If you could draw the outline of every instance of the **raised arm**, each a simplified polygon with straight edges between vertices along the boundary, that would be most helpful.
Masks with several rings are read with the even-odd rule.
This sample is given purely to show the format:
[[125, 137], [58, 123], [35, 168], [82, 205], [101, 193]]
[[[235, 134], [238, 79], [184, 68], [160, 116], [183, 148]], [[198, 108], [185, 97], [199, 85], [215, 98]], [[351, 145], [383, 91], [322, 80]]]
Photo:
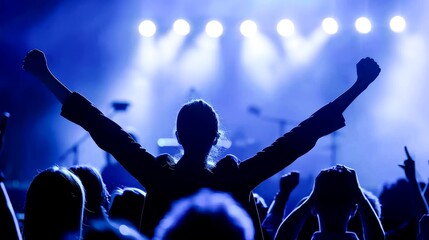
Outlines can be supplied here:
[[29, 52], [25, 57], [23, 61], [23, 69], [30, 73], [42, 82], [55, 96], [61, 103], [64, 103], [66, 99], [70, 96], [72, 92], [57, 79], [52, 73], [49, 69], [46, 58], [43, 52], [39, 50], [35, 49]]
[[344, 112], [347, 107], [371, 84], [378, 76], [381, 70], [378, 64], [371, 58], [367, 57], [362, 59], [356, 64], [357, 78], [356, 82], [347, 90], [333, 101], [332, 103], [337, 106], [340, 112]]
[[349, 187], [354, 190], [356, 197], [358, 207], [359, 217], [360, 215], [362, 225], [364, 240], [385, 240], [385, 235], [384, 230], [380, 221], [378, 217], [364, 193], [361, 189], [358, 180], [356, 173], [353, 169], [347, 168], [350, 174], [352, 185]]
[[296, 240], [300, 235], [302, 229], [308, 218], [315, 214], [316, 214], [316, 206], [321, 193], [322, 189], [320, 185], [319, 180], [326, 171], [320, 171], [314, 182], [312, 191], [309, 195], [301, 200], [302, 203], [297, 206], [282, 222], [278, 228], [275, 236], [275, 240]]
[[296, 240], [306, 219], [312, 214], [313, 203], [311, 201], [308, 197], [304, 202], [293, 210], [283, 221], [280, 225], [275, 236], [274, 240]]
[[424, 194], [421, 189], [416, 177], [415, 162], [410, 155], [406, 146], [404, 148], [407, 159], [405, 160], [404, 161], [403, 165], [398, 166], [402, 168], [411, 187], [412, 188], [413, 196], [407, 196], [415, 199], [415, 216], [418, 220], [423, 214], [428, 214], [429, 212], [428, 204], [427, 203]]
[[138, 144], [129, 133], [125, 131], [116, 123], [107, 117], [88, 100], [76, 92], [72, 92], [55, 77], [48, 68], [47, 61], [43, 52], [39, 50], [32, 50], [25, 57], [23, 63], [23, 69], [30, 73], [41, 81], [55, 96], [63, 105], [61, 115], [67, 119], [79, 125], [87, 131], [95, 142], [100, 148], [113, 155], [120, 164], [144, 186], [151, 180], [156, 178], [156, 173], [155, 168], [158, 167], [154, 157]]
[[273, 200], [268, 210], [267, 215], [263, 221], [262, 225], [268, 233], [274, 238], [277, 230], [283, 219], [287, 202], [291, 193], [296, 187], [299, 183], [299, 172], [295, 171], [286, 174], [280, 177], [280, 188]]
[[264, 149], [251, 158], [242, 162], [240, 168], [244, 181], [248, 183], [251, 190], [262, 182], [288, 166], [300, 157], [312, 149], [315, 145], [318, 139], [335, 131], [345, 126], [345, 121], [342, 115], [345, 110], [378, 76], [381, 70], [377, 63], [372, 58], [363, 58], [356, 64], [357, 76], [357, 80], [352, 86], [334, 100], [321, 108], [286, 134], [279, 138], [270, 146]]

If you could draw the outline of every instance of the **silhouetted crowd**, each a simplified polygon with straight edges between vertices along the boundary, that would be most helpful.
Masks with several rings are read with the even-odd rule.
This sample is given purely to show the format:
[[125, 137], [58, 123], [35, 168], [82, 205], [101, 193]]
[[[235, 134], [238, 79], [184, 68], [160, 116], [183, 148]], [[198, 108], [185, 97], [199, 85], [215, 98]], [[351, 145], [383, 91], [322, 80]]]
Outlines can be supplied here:
[[299, 185], [300, 173], [293, 171], [281, 176], [277, 193], [269, 202], [253, 191], [259, 184], [281, 171], [313, 148], [319, 139], [345, 126], [344, 111], [377, 77], [382, 70], [372, 58], [363, 58], [356, 65], [357, 78], [355, 83], [347, 90], [265, 148], [249, 158], [241, 160], [230, 154], [220, 158], [211, 155], [211, 150], [222, 136], [222, 132], [219, 128], [219, 118], [212, 106], [202, 99], [196, 99], [184, 104], [178, 113], [176, 123], [176, 137], [183, 149], [183, 155], [177, 159], [169, 154], [152, 155], [138, 143], [136, 139], [107, 117], [83, 96], [76, 92], [71, 91], [56, 78], [49, 69], [44, 53], [38, 49], [28, 52], [23, 63], [23, 69], [42, 82], [62, 104], [61, 115], [86, 130], [99, 147], [113, 156], [143, 187], [125, 186], [108, 190], [100, 172], [90, 165], [62, 166], [53, 166], [36, 174], [27, 190], [23, 223], [19, 224], [4, 183], [4, 178], [0, 179], [1, 192], [0, 205], [0, 239], [16, 239], [35, 240], [44, 239], [61, 240], [78, 239], [91, 240], [95, 239], [212, 240], [284, 240], [288, 239], [337, 240], [359, 239], [372, 240], [385, 239], [392, 240], [429, 239], [428, 183], [417, 181], [414, 161], [405, 146], [405, 159], [400, 166], [404, 171], [404, 177], [390, 185], [386, 184], [378, 196], [359, 184], [358, 174], [350, 167], [338, 164], [325, 169], [321, 169], [314, 181], [311, 192], [300, 200], [289, 214], [285, 211], [292, 191]]

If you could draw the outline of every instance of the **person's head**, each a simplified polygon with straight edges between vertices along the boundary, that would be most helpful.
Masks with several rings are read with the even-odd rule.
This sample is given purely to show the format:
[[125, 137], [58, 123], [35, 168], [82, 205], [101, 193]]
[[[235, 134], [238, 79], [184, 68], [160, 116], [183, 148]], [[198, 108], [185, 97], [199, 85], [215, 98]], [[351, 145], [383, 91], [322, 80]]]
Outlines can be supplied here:
[[385, 184], [379, 196], [379, 198], [381, 205], [381, 219], [385, 232], [399, 228], [406, 222], [413, 218], [414, 213], [416, 209], [416, 206], [412, 187], [407, 180], [403, 178], [399, 178], [396, 182], [389, 184]]
[[[318, 221], [317, 217], [312, 215], [307, 218], [303, 225], [301, 229], [300, 235], [298, 236], [298, 240], [305, 239], [311, 239], [313, 233], [317, 231], [319, 226], [318, 225]], [[358, 213], [349, 219], [347, 230], [356, 233], [359, 239], [363, 239], [363, 230], [361, 220]], [[361, 188], [361, 189], [377, 216], [380, 218], [381, 210], [381, 205], [378, 199], [371, 191]], [[301, 205], [308, 197], [308, 195], [300, 200], [297, 206]]]
[[135, 227], [138, 228], [140, 227], [140, 222], [146, 196], [146, 192], [140, 189], [131, 187], [127, 187], [122, 189], [117, 189], [112, 192], [111, 200], [109, 209], [108, 213], [109, 219], [114, 220], [126, 220]]
[[84, 239], [87, 240], [101, 240], [99, 239], [106, 240], [146, 240], [149, 239], [139, 233], [135, 227], [126, 224], [126, 222], [116, 221], [111, 221], [99, 220], [91, 223], [91, 229], [86, 235]]
[[94, 167], [85, 165], [76, 165], [69, 168], [69, 170], [75, 174], [81, 181], [84, 187], [85, 191], [86, 200], [85, 207], [85, 212], [89, 212], [95, 216], [101, 217], [107, 210], [109, 202], [109, 194], [104, 183], [101, 175], [98, 170]]
[[247, 213], [229, 194], [221, 192], [217, 192], [207, 189], [202, 189], [194, 195], [179, 200], [173, 204], [171, 209], [160, 222], [155, 231], [155, 240], [173, 240], [177, 239], [200, 240], [200, 239], [213, 240], [223, 239], [228, 240], [248, 240], [253, 239], [255, 232], [251, 218]]
[[83, 187], [79, 178], [65, 168], [55, 166], [44, 170], [37, 174], [31, 182], [27, 192], [25, 206], [25, 214], [23, 235], [25, 240], [40, 239], [61, 239], [67, 234], [72, 234], [76, 239], [80, 239], [82, 228], [82, 221], [85, 196]]
[[314, 191], [317, 197], [315, 204], [315, 212], [319, 219], [319, 224], [331, 229], [336, 228], [342, 228], [339, 226], [346, 226], [350, 218], [356, 213], [357, 207], [357, 198], [351, 186], [352, 182], [351, 176], [343, 166], [337, 165], [337, 166], [322, 170], [315, 181]]
[[216, 144], [219, 137], [218, 124], [219, 126], [218, 116], [214, 109], [206, 102], [204, 100], [198, 99], [189, 102], [182, 106], [178, 114], [176, 124], [176, 136], [179, 142], [183, 147], [185, 151], [202, 151], [208, 153], [212, 145]]

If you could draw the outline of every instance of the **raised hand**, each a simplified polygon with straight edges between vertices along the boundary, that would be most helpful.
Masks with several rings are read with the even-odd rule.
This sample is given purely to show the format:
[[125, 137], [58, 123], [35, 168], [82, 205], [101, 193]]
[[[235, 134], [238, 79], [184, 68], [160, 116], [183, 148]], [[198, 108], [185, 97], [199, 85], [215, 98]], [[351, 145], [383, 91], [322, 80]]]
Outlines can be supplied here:
[[72, 92], [55, 77], [50, 71], [48, 67], [46, 58], [44, 53], [38, 49], [34, 49], [27, 53], [23, 61], [22, 68], [26, 71], [30, 73], [42, 82], [56, 97], [62, 104], [68, 98]]
[[377, 77], [379, 74], [381, 70], [379, 66], [375, 60], [371, 58], [367, 57], [362, 59], [358, 62], [356, 66], [357, 74], [358, 78], [356, 83], [365, 88], [371, 84]]
[[344, 112], [353, 101], [375, 80], [381, 71], [379, 65], [371, 58], [367, 57], [360, 60], [356, 65], [357, 75], [357, 79], [355, 83], [347, 90], [339, 96], [331, 103], [338, 107], [337, 108], [341, 113]]
[[299, 172], [295, 171], [292, 171], [292, 172], [282, 175], [280, 181], [280, 191], [283, 192], [288, 192], [290, 193], [299, 183], [299, 179], [300, 175]]
[[22, 68], [26, 71], [37, 77], [40, 77], [50, 73], [47, 65], [47, 61], [45, 56], [43, 52], [37, 49], [35, 49], [28, 52], [23, 61], [23, 63]]
[[404, 171], [407, 179], [409, 180], [407, 181], [413, 182], [417, 181], [416, 178], [415, 166], [415, 162], [410, 155], [406, 146], [404, 148], [407, 159], [405, 160], [404, 161], [403, 165], [399, 165]]

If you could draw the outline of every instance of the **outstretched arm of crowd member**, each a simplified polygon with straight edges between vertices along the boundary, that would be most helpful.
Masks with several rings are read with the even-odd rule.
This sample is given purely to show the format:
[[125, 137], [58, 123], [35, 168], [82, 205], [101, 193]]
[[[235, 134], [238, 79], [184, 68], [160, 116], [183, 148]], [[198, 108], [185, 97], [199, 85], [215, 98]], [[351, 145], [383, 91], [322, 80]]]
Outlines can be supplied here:
[[273, 237], [282, 221], [285, 213], [285, 208], [288, 200], [291, 193], [296, 187], [299, 183], [299, 172], [293, 170], [292, 172], [282, 175], [280, 179], [279, 190], [273, 200], [268, 210], [267, 215], [262, 224], [265, 230]]
[[283, 220], [278, 229], [275, 235], [275, 240], [296, 240], [306, 220], [312, 213], [314, 206], [314, 199], [311, 194], [302, 204], [298, 206]]
[[[240, 165], [240, 170], [244, 179], [249, 184], [249, 188], [252, 189], [259, 184], [288, 166], [301, 156], [311, 150], [319, 139], [345, 126], [345, 120], [342, 115], [346, 108], [378, 77], [381, 70], [378, 64], [371, 58], [367, 57], [360, 60], [356, 65], [357, 79], [352, 86], [332, 101], [318, 110], [296, 127], [279, 138], [271, 145], [265, 148], [254, 156], [244, 161]], [[257, 170], [258, 174], [253, 173]]]
[[385, 239], [385, 234], [381, 223], [376, 213], [372, 207], [369, 201], [366, 197], [364, 193], [361, 189], [356, 173], [353, 169], [345, 167], [350, 175], [351, 183], [350, 188], [354, 190], [354, 192], [358, 206], [358, 210], [362, 225], [364, 240], [381, 240]]
[[100, 148], [112, 154], [115, 158], [128, 172], [139, 180], [143, 185], [154, 175], [152, 170], [155, 165], [154, 157], [137, 143], [128, 132], [124, 131], [120, 126], [106, 116], [89, 101], [81, 95], [76, 92], [71, 91], [55, 77], [49, 69], [45, 55], [42, 51], [35, 49], [28, 52], [23, 61], [23, 69], [31, 74], [42, 82], [54, 95], [62, 104], [62, 110], [61, 115], [70, 121], [79, 125], [87, 131], [88, 131], [95, 142]]
[[371, 84], [378, 76], [381, 70], [379, 66], [375, 60], [371, 58], [367, 57], [362, 59], [356, 64], [357, 78], [356, 82], [346, 91], [337, 98], [331, 103], [335, 104], [339, 108], [340, 112], [344, 112], [347, 107]]
[[49, 69], [45, 55], [43, 52], [37, 49], [29, 51], [25, 57], [23, 63], [23, 69], [30, 73], [38, 79], [44, 84], [48, 87], [48, 88], [55, 96], [61, 103], [64, 103], [66, 99], [70, 96], [72, 92], [57, 79], [52, 73]]
[[414, 198], [416, 202], [415, 209], [416, 212], [414, 213], [417, 218], [419, 218], [424, 214], [428, 214], [429, 210], [428, 205], [416, 177], [415, 162], [410, 155], [406, 146], [404, 147], [405, 153], [407, 158], [404, 161], [403, 165], [399, 165], [404, 171], [406, 177], [412, 188], [413, 194], [413, 196], [408, 196]]
[[[315, 210], [315, 204], [317, 200], [318, 196], [319, 189], [317, 188], [315, 183], [313, 189], [308, 197], [287, 216], [281, 223], [275, 235], [275, 240], [296, 240], [299, 235], [302, 228], [307, 218], [314, 214]], [[315, 181], [317, 183], [317, 176]], [[318, 176], [320, 176], [320, 172]]]
[[15, 212], [9, 197], [6, 187], [4, 183], [4, 176], [0, 171], [0, 217], [1, 221], [0, 234], [0, 239], [9, 239], [13, 240], [14, 239], [21, 240], [22, 237], [16, 217]]

